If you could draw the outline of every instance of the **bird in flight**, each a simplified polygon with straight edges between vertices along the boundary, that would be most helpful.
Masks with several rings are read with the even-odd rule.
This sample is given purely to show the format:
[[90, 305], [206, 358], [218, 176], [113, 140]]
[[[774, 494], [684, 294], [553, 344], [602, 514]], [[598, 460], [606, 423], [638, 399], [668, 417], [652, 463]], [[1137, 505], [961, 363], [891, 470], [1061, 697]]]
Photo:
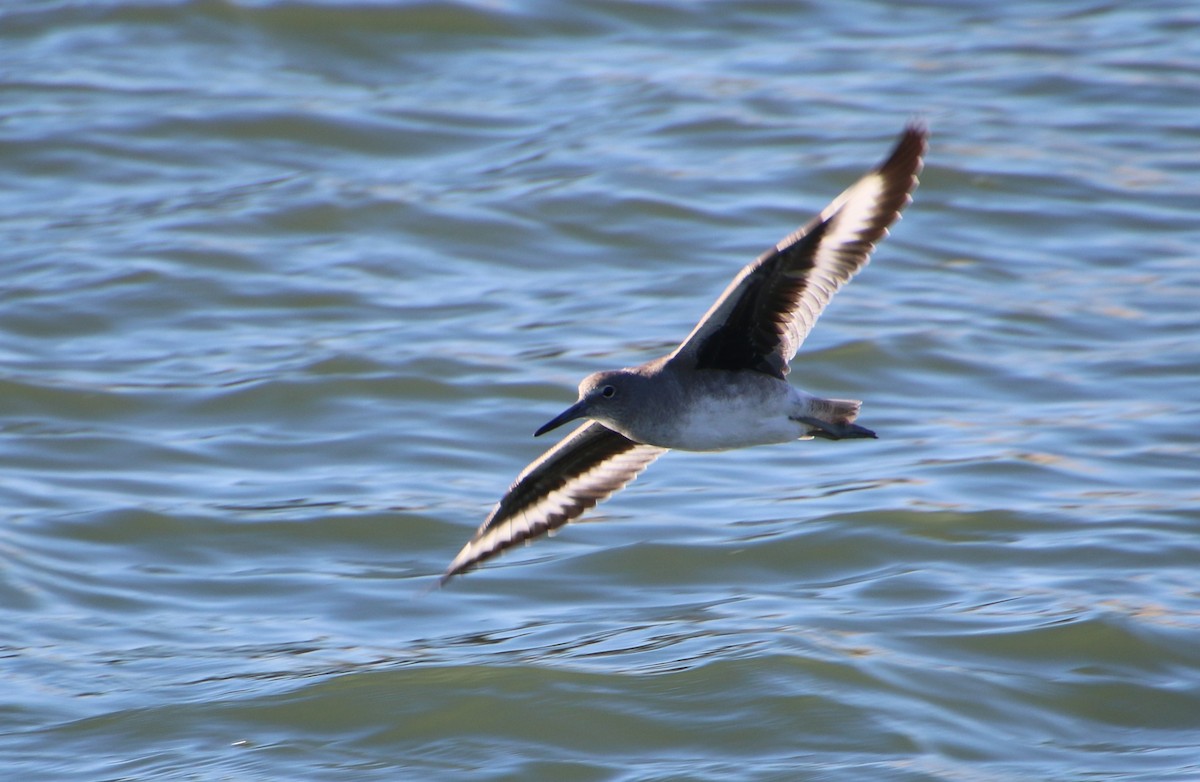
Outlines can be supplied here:
[[836, 291], [866, 265], [875, 246], [911, 199], [926, 149], [927, 131], [915, 123], [905, 129], [886, 161], [853, 184], [807, 224], [745, 266], [683, 342], [669, 354], [635, 367], [593, 373], [580, 382], [578, 401], [536, 431], [536, 437], [577, 419], [587, 420], [523, 470], [441, 578], [441, 585], [510, 547], [562, 527], [626, 485], [667, 450], [716, 451], [816, 437], [826, 439], [875, 438], [875, 433], [855, 423], [860, 401], [817, 398], [786, 381], [790, 361]]

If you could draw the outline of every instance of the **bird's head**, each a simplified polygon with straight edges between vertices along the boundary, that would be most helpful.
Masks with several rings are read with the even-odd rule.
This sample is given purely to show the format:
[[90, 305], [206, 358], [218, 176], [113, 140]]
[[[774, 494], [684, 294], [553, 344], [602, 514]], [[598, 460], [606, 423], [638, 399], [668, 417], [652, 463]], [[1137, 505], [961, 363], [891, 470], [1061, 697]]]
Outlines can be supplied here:
[[624, 428], [618, 424], [623, 419], [623, 411], [631, 407], [644, 378], [635, 372], [623, 369], [593, 373], [580, 382], [578, 401], [535, 432], [536, 437], [561, 426], [570, 421], [582, 418], [588, 418], [604, 423], [617, 430]]

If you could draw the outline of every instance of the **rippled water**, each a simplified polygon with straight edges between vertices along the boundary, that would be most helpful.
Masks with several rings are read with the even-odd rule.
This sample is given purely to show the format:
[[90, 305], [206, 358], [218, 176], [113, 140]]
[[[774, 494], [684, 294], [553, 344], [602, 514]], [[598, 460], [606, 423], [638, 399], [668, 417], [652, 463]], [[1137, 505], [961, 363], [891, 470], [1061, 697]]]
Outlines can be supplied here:
[[[139, 3], [8, 3], [0, 12], [0, 458], [1, 764], [13, 779], [1190, 780], [1200, 776], [1200, 341], [1200, 123], [1200, 13], [1191, 2], [849, 2]], [[741, 265], [796, 226], [880, 157], [910, 117], [930, 124], [934, 141], [916, 201], [866, 272], [833, 302], [791, 377], [813, 393], [859, 398], [879, 442], [801, 443], [722, 454], [670, 454], [588, 519], [436, 592], [426, 591], [516, 473], [546, 445], [529, 433], [571, 401], [582, 374], [647, 360], [681, 339]]]

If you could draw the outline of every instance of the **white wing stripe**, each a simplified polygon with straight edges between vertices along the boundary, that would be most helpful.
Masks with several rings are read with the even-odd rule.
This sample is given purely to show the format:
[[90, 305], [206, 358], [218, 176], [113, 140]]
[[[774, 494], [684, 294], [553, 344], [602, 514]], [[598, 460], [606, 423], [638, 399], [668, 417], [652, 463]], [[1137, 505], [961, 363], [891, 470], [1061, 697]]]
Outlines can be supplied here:
[[[570, 478], [565, 485], [547, 493], [500, 524], [488, 529], [485, 521], [484, 529], [461, 550], [447, 569], [447, 574], [458, 573], [523, 538], [527, 540], [569, 521], [630, 482], [667, 449], [636, 443], [629, 450], [613, 456]], [[546, 460], [559, 452], [560, 448], [556, 446], [524, 470], [518, 478], [517, 484]], [[562, 442], [572, 441], [571, 436]]]

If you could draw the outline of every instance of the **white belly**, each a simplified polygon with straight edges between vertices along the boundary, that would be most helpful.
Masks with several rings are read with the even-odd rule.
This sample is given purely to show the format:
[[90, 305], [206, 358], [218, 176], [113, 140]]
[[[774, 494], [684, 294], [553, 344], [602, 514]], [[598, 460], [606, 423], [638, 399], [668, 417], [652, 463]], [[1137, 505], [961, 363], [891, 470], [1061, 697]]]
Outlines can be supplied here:
[[767, 376], [759, 376], [730, 387], [716, 386], [730, 393], [717, 392], [695, 395], [688, 404], [681, 405], [681, 413], [673, 432], [669, 432], [670, 443], [655, 443], [676, 449], [701, 451], [724, 450], [765, 444], [788, 442], [806, 435], [809, 427], [793, 418], [802, 414], [810, 396], [783, 381]]

